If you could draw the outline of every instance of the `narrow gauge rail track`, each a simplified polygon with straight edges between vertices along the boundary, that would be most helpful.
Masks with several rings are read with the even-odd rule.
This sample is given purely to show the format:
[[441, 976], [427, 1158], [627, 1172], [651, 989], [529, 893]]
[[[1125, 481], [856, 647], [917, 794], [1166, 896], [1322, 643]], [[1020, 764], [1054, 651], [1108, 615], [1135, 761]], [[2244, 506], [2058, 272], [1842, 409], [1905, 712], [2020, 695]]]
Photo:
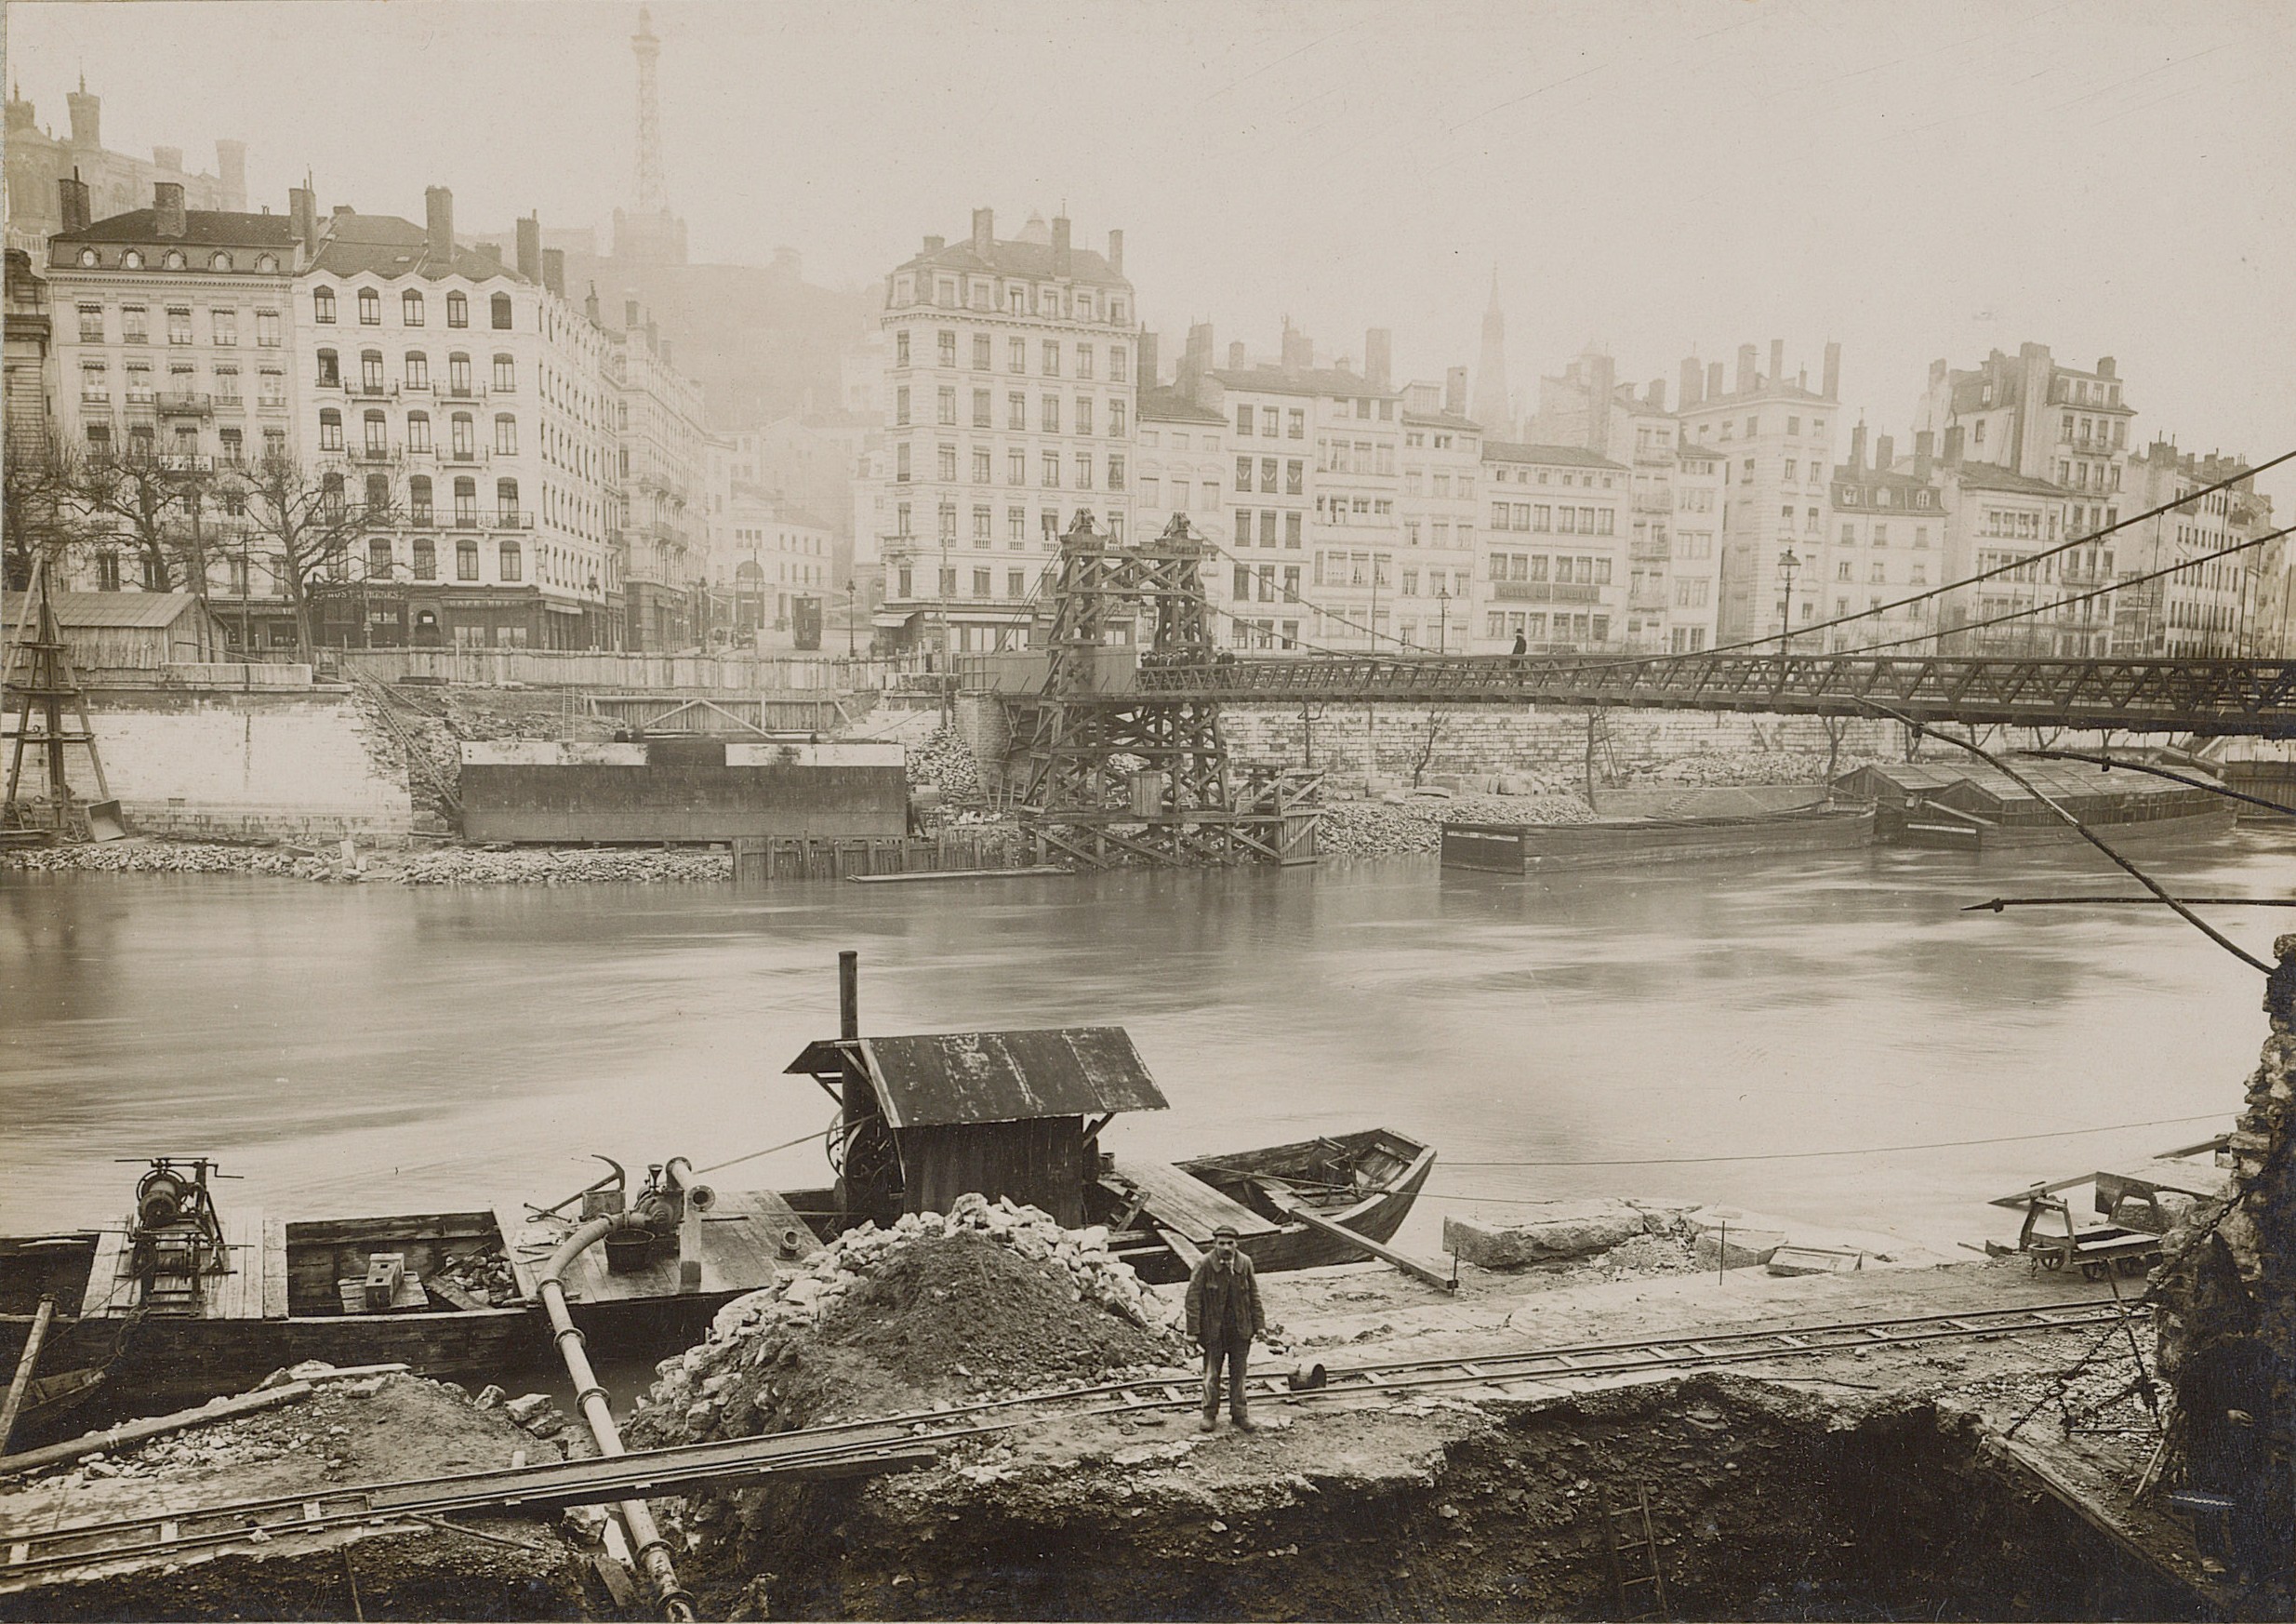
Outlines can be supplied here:
[[[1194, 1406], [1200, 1399], [1187, 1378], [1153, 1378], [1063, 1389], [755, 1437], [635, 1452], [625, 1455], [242, 1501], [199, 1510], [32, 1532], [0, 1531], [0, 1589], [45, 1572], [122, 1560], [171, 1556], [253, 1537], [493, 1508], [553, 1508], [671, 1493], [713, 1483], [776, 1476], [795, 1480], [874, 1475], [930, 1465], [944, 1445], [1026, 1423], [1012, 1412], [1081, 1402], [1084, 1413], [1114, 1415]], [[1294, 1390], [1288, 1376], [1255, 1376], [1251, 1385], [1262, 1396], [1292, 1399], [1371, 1398], [1449, 1388], [1488, 1388], [1823, 1356], [1842, 1351], [1952, 1340], [2027, 1337], [2104, 1327], [2147, 1315], [2142, 1305], [2106, 1298], [1926, 1315], [1529, 1349], [1474, 1357], [1394, 1362], [1329, 1368], [1316, 1386]]]

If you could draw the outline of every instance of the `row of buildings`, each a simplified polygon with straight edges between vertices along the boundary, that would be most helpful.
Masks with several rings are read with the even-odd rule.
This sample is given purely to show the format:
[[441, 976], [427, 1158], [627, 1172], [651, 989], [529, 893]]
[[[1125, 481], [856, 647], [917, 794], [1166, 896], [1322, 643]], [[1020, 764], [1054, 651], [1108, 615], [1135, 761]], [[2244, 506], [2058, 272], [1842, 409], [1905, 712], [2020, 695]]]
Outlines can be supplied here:
[[[2076, 656], [2230, 654], [2279, 645], [2274, 555], [2204, 556], [2270, 529], [2270, 507], [2236, 459], [2136, 443], [2115, 361], [2066, 367], [2037, 343], [1961, 371], [1936, 362], [1904, 439], [1843, 421], [1838, 344], [1825, 345], [1818, 378], [1787, 367], [1783, 341], [1739, 347], [1733, 364], [1685, 359], [1672, 403], [1665, 380], [1626, 383], [1598, 349], [1538, 381], [1534, 412], [1509, 409], [1494, 286], [1473, 416], [1464, 366], [1433, 382], [1399, 379], [1387, 331], [1367, 332], [1361, 357], [1321, 362], [1309, 337], [1288, 326], [1271, 356], [1235, 343], [1216, 357], [1210, 326], [1193, 326], [1168, 373], [1124, 270], [1121, 231], [1099, 252], [1078, 245], [1064, 217], [1002, 239], [983, 208], [964, 239], [930, 238], [887, 276], [883, 315], [883, 446], [856, 463], [856, 536], [883, 557], [882, 641], [955, 653], [1025, 646], [1037, 620], [1060, 532], [1082, 511], [1114, 536], [1159, 531], [1178, 513], [1213, 544], [1205, 588], [1225, 638], [1238, 647], [1441, 652], [1684, 651], [1783, 635], [1810, 653], [1876, 646]], [[2234, 487], [2122, 529], [2121, 521], [2229, 478]], [[2104, 593], [2097, 589], [2181, 564], [2168, 579]], [[1932, 590], [1990, 570], [1992, 579], [1931, 596]], [[2039, 557], [2101, 530], [2095, 545]]]

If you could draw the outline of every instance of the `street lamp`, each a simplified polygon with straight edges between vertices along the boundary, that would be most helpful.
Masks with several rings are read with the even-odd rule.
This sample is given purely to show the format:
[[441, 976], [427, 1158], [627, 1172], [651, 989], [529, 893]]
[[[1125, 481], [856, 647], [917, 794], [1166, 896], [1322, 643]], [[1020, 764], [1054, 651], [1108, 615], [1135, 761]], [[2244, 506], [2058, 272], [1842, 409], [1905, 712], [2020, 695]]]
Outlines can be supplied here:
[[847, 606], [848, 659], [852, 659], [856, 654], [856, 638], [855, 619], [857, 607], [855, 579], [849, 577], [846, 587]]
[[1794, 577], [1801, 563], [1789, 543], [1779, 554], [1777, 567], [1783, 589], [1781, 651], [1780, 656], [1782, 663], [1789, 656], [1792, 622], [1792, 596]]

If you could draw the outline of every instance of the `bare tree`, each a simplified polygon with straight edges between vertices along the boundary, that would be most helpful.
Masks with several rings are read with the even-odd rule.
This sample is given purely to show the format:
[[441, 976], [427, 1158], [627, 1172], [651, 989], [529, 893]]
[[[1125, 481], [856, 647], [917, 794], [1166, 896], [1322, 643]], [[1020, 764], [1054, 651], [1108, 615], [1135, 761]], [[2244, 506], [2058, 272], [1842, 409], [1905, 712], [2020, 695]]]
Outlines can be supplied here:
[[138, 556], [146, 586], [158, 591], [186, 590], [206, 596], [211, 539], [205, 522], [217, 496], [217, 474], [205, 458], [163, 456], [148, 450], [131, 449], [125, 455], [95, 455], [78, 461], [73, 486], [77, 500]]
[[81, 472], [74, 459], [42, 436], [27, 436], [12, 441], [0, 466], [0, 555], [5, 557], [5, 580], [8, 591], [27, 591], [40, 561], [61, 566], [109, 532], [109, 526], [92, 518], [78, 498], [77, 486]]
[[1443, 729], [1444, 720], [1440, 708], [1430, 706], [1421, 749], [1413, 767], [1412, 783], [1413, 790], [1421, 787], [1424, 775], [1432, 759], [1435, 749]]
[[319, 618], [325, 602], [356, 590], [348, 566], [354, 547], [365, 533], [393, 523], [394, 510], [388, 504], [355, 503], [347, 499], [343, 474], [331, 471], [312, 472], [288, 457], [266, 459], [245, 476], [249, 539], [278, 582], [294, 618], [298, 655], [307, 662], [315, 656]]

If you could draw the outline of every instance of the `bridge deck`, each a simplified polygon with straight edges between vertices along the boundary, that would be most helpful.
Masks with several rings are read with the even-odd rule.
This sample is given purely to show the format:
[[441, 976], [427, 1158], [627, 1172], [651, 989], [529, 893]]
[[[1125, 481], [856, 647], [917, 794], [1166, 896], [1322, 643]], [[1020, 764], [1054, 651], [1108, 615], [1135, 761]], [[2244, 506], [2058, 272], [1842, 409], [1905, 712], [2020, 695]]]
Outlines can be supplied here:
[[1148, 663], [1129, 673], [1110, 672], [1086, 702], [1133, 703], [1145, 699], [1289, 703], [1304, 701], [1524, 704], [1688, 709], [1869, 717], [1897, 714], [1918, 722], [2273, 737], [2296, 735], [2296, 661], [2254, 659], [2049, 659], [1908, 656], [1717, 654], [1660, 657], [1549, 657], [1322, 656], [1252, 658], [1201, 664]]

